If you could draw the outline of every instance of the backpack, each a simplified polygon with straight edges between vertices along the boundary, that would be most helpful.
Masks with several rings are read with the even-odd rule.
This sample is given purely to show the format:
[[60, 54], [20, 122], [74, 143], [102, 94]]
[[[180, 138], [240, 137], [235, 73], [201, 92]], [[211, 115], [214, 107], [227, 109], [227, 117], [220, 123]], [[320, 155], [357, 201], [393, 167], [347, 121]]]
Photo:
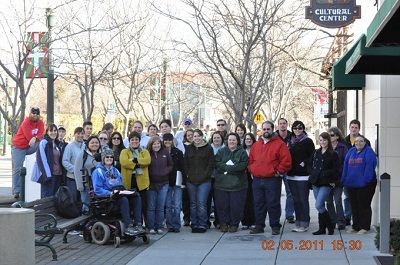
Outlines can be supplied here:
[[55, 195], [55, 204], [58, 214], [66, 218], [75, 218], [81, 215], [81, 208], [73, 197], [68, 187], [64, 186], [60, 186]]

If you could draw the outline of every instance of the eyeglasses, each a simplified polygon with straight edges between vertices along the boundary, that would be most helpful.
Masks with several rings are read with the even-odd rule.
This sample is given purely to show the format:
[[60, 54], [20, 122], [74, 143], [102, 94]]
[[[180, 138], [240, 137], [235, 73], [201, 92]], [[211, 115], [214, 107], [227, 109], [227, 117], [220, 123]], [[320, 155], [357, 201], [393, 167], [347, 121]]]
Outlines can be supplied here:
[[225, 126], [225, 124], [217, 124], [218, 127], [223, 126]]
[[336, 135], [334, 134], [330, 134], [331, 137], [334, 137]]
[[303, 128], [301, 127], [294, 127], [293, 130], [303, 130]]
[[120, 140], [122, 138], [118, 137], [114, 137], [111, 139], [116, 140]]
[[108, 138], [101, 137], [98, 139], [103, 140], [108, 140]]
[[110, 159], [108, 158], [113, 158], [113, 156], [105, 156], [105, 158]]

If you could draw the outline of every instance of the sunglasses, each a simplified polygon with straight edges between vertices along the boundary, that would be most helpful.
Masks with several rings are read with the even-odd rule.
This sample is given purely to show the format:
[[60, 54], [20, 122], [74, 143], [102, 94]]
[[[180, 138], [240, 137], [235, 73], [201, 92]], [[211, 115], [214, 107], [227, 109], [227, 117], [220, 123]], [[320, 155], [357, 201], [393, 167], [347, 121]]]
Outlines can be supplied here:
[[217, 126], [225, 126], [225, 124], [217, 124]]
[[334, 134], [330, 134], [331, 137], [334, 137], [336, 135]]
[[294, 127], [293, 130], [303, 130], [303, 128], [301, 127]]
[[98, 139], [103, 140], [108, 140], [108, 138], [101, 137]]
[[191, 123], [189, 122], [185, 122], [184, 125], [191, 125]]
[[120, 137], [114, 137], [111, 139], [116, 140], [120, 140]]
[[105, 158], [110, 159], [108, 158], [113, 158], [113, 156], [105, 156]]

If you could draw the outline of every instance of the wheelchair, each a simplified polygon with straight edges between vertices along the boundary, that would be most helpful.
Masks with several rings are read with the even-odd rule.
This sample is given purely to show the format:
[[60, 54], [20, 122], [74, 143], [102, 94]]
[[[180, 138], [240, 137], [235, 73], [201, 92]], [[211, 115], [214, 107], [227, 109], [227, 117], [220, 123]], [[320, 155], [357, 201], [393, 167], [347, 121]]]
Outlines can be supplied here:
[[85, 224], [83, 228], [83, 238], [85, 242], [93, 242], [99, 245], [104, 245], [111, 241], [117, 249], [120, 245], [122, 240], [126, 242], [131, 242], [137, 238], [141, 238], [144, 244], [150, 244], [150, 239], [144, 229], [142, 233], [132, 236], [124, 234], [125, 228], [119, 208], [116, 201], [116, 197], [104, 196], [95, 196], [93, 189], [91, 178], [87, 177], [86, 181], [88, 181], [90, 185], [90, 193], [91, 201], [89, 207], [89, 215], [91, 216]]

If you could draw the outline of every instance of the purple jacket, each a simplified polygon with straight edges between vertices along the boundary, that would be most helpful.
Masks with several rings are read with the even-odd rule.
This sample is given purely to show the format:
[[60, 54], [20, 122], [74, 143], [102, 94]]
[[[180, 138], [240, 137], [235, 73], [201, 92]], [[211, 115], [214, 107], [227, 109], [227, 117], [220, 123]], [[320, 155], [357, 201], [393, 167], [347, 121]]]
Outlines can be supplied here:
[[173, 168], [173, 161], [171, 156], [169, 152], [164, 148], [163, 148], [155, 154], [153, 151], [150, 152], [151, 162], [148, 168], [149, 173], [150, 183], [165, 183], [169, 182], [169, 175]]

